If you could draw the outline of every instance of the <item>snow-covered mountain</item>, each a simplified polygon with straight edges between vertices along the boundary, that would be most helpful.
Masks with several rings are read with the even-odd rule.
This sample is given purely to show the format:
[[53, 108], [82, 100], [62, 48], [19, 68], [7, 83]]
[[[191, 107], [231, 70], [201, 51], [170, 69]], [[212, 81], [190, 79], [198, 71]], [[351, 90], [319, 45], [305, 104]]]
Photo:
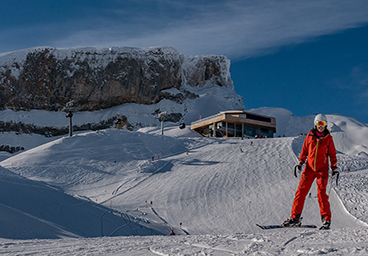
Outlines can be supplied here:
[[[250, 255], [254, 254], [277, 255], [329, 254], [334, 255], [363, 255], [368, 252], [367, 233], [368, 212], [366, 183], [368, 168], [367, 148], [368, 142], [367, 125], [348, 117], [336, 115], [327, 115], [328, 120], [338, 152], [338, 165], [341, 172], [339, 186], [329, 184], [328, 188], [333, 215], [332, 230], [326, 231], [296, 229], [261, 231], [255, 224], [278, 224], [289, 216], [293, 197], [299, 180], [293, 176], [293, 169], [305, 137], [297, 134], [307, 133], [313, 124], [313, 116], [295, 117], [289, 110], [272, 108], [251, 109], [251, 111], [276, 117], [280, 138], [264, 139], [202, 138], [188, 128], [179, 130], [177, 124], [167, 125], [162, 137], [159, 127], [147, 127], [134, 131], [111, 129], [78, 133], [72, 137], [61, 136], [48, 138], [26, 134], [15, 135], [1, 134], [2, 138], [23, 138], [30, 141], [29, 137], [35, 136], [34, 141], [41, 139], [38, 147], [33, 147], [21, 153], [4, 155], [5, 160], [1, 162], [1, 181], [0, 208], [4, 229], [0, 229], [0, 252], [4, 254], [45, 253], [56, 255], [78, 254], [137, 255]], [[311, 198], [307, 198], [303, 215], [305, 224], [320, 224], [319, 211], [314, 185]], [[138, 235], [161, 234], [169, 235], [173, 228], [177, 236], [108, 237], [118, 235]], [[7, 238], [23, 238], [63, 238], [54, 240], [8, 240]], [[12, 222], [18, 232], [12, 232]], [[34, 123], [38, 122], [37, 117], [33, 116]], [[96, 236], [105, 237], [91, 239]]]
[[[0, 54], [0, 109], [27, 110], [36, 109], [52, 111], [57, 111], [63, 108], [71, 100], [79, 110], [86, 110], [90, 111], [108, 108], [128, 103], [144, 104], [148, 105], [157, 103], [164, 99], [181, 104], [186, 99], [196, 99], [198, 95], [187, 90], [185, 86], [196, 87], [207, 87], [218, 86], [233, 89], [233, 84], [229, 73], [230, 61], [226, 56], [211, 55], [197, 56], [184, 56], [174, 49], [169, 47], [132, 48], [122, 47], [100, 48], [91, 47], [62, 49], [49, 47], [37, 47], [13, 52]], [[173, 94], [169, 89], [175, 89]]]
[[[8, 53], [0, 54], [0, 131], [43, 135], [47, 137], [68, 134], [68, 122], [63, 111], [66, 104], [72, 104], [74, 110], [73, 125], [74, 131], [99, 130], [112, 127], [117, 120], [123, 120], [124, 129], [135, 130], [144, 127], [159, 125], [157, 117], [160, 112], [166, 112], [170, 121], [177, 123], [184, 122], [188, 124], [202, 116], [209, 116], [224, 110], [243, 110], [244, 106], [241, 97], [235, 93], [229, 70], [231, 61], [224, 56], [211, 55], [199, 56], [183, 56], [173, 48], [165, 47], [137, 48], [80, 48], [60, 49], [48, 47], [39, 47]], [[0, 144], [10, 151], [30, 147], [23, 143], [19, 144]]]
[[[132, 103], [101, 110], [75, 112], [73, 116], [73, 126], [75, 131], [90, 130], [97, 130], [103, 128], [114, 127], [114, 120], [122, 116], [126, 117], [127, 122], [123, 129], [137, 130], [143, 127], [157, 127], [161, 125], [157, 117], [159, 112], [178, 113], [182, 114], [181, 118], [175, 125], [179, 125], [182, 121], [188, 125], [193, 121], [197, 120], [200, 114], [203, 117], [212, 115], [224, 110], [235, 109], [245, 109], [240, 96], [236, 94], [232, 88], [215, 86], [209, 87], [194, 87], [186, 86], [187, 90], [199, 95], [197, 99], [186, 99], [181, 104], [168, 100], [163, 100], [156, 104], [149, 105]], [[8, 109], [0, 111], [0, 131], [6, 133], [0, 133], [0, 146], [5, 145], [13, 147], [21, 147], [28, 149], [47, 141], [54, 140], [58, 134], [67, 134], [69, 122], [64, 112], [58, 112], [41, 110], [19, 111], [15, 111]], [[170, 89], [170, 94], [174, 95], [181, 92], [178, 90]], [[2, 153], [0, 150], [0, 160]], [[172, 123], [168, 122], [165, 125]]]
[[[296, 229], [288, 230], [261, 231], [255, 224], [277, 224], [289, 217], [291, 204], [298, 182], [292, 172], [306, 134], [312, 127], [314, 116], [296, 117], [290, 110], [279, 108], [260, 108], [247, 111], [276, 118], [277, 132], [274, 139], [243, 140], [239, 139], [203, 138], [189, 128], [191, 122], [224, 110], [244, 110], [241, 97], [234, 92], [229, 71], [230, 62], [224, 56], [182, 56], [175, 49], [162, 47], [145, 49], [125, 48], [99, 49], [95, 48], [57, 49], [45, 47], [0, 55], [1, 85], [12, 85], [13, 92], [18, 90], [20, 80], [35, 79], [41, 83], [40, 95], [48, 90], [48, 79], [58, 72], [48, 72], [60, 64], [67, 73], [59, 73], [83, 87], [81, 71], [91, 70], [87, 77], [92, 77], [112, 96], [110, 77], [124, 84], [123, 68], [120, 79], [107, 74], [129, 58], [144, 70], [140, 85], [134, 91], [156, 88], [158, 94], [150, 95], [149, 105], [139, 95], [131, 103], [108, 105], [103, 109], [75, 112], [73, 117], [74, 137], [65, 136], [69, 122], [64, 112], [47, 110], [43, 108], [24, 110], [6, 108], [0, 111], [0, 145], [12, 153], [0, 150], [0, 253], [9, 255], [30, 253], [60, 255], [81, 254], [102, 255], [236, 255], [261, 254], [269, 255], [324, 254], [363, 255], [368, 252], [367, 239], [368, 208], [367, 204], [368, 140], [368, 125], [352, 118], [334, 114], [326, 115], [338, 152], [338, 163], [341, 174], [338, 188], [330, 183], [328, 188], [333, 215], [332, 230], [324, 231]], [[320, 220], [315, 185], [311, 197], [307, 198], [303, 215], [305, 224], [319, 224]], [[40, 63], [50, 76], [40, 80], [25, 74], [31, 63]], [[166, 123], [163, 137], [157, 116], [162, 111], [180, 118]], [[123, 130], [114, 129], [114, 120], [124, 118]], [[159, 73], [160, 69], [172, 71], [173, 75]], [[188, 125], [185, 129], [177, 128], [182, 121]], [[80, 87], [78, 97], [82, 97], [86, 91]], [[103, 72], [106, 82], [97, 81]], [[156, 78], [165, 76], [169, 79], [159, 82]], [[167, 237], [173, 229], [177, 236]], [[41, 97], [39, 102], [51, 102]]]

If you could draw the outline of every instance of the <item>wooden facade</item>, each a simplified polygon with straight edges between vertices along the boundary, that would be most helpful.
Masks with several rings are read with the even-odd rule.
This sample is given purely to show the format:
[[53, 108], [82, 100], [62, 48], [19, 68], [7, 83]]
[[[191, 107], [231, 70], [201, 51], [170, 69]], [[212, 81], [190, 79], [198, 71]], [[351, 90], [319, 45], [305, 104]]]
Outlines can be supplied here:
[[213, 115], [191, 123], [191, 129], [207, 137], [249, 137], [247, 138], [255, 137], [272, 138], [274, 133], [276, 132], [276, 119], [272, 117], [261, 115], [243, 111], [223, 111], [218, 114]]

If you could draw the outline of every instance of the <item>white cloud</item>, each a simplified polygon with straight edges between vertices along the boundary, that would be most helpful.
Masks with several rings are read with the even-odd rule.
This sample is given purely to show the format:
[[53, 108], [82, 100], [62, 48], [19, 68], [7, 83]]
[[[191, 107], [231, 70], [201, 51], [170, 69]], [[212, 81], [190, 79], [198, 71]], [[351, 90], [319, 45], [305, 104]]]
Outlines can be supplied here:
[[[98, 27], [77, 31], [72, 35], [54, 42], [57, 47], [66, 47], [87, 45], [102, 46], [131, 46], [136, 47], [159, 46], [171, 46], [177, 49], [182, 53], [187, 55], [204, 54], [224, 54], [233, 58], [245, 58], [250, 56], [261, 55], [287, 44], [299, 43], [322, 35], [334, 33], [368, 23], [368, 1], [362, 0], [338, 1], [327, 0], [301, 1], [288, 0], [282, 1], [264, 1], [226, 1], [217, 3], [199, 4], [191, 4], [176, 6], [175, 3], [162, 2], [163, 10], [144, 11], [136, 13], [129, 20], [129, 10], [122, 10], [120, 14], [125, 16], [120, 19], [113, 20], [109, 18], [99, 21]], [[168, 12], [170, 8], [176, 11], [184, 9], [185, 13], [176, 17]], [[119, 10], [115, 10], [115, 14], [119, 14]]]

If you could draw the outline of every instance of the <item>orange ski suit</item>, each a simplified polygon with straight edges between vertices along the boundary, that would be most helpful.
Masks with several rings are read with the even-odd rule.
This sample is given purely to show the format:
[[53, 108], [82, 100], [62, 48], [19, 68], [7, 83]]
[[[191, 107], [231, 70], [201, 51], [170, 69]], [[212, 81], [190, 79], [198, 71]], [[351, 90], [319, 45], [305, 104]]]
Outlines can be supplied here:
[[330, 158], [331, 166], [332, 169], [337, 169], [337, 164], [336, 151], [332, 136], [330, 134], [326, 128], [323, 138], [318, 139], [314, 129], [312, 129], [308, 134], [304, 141], [301, 154], [299, 158], [300, 162], [306, 165], [302, 174], [292, 207], [291, 217], [294, 218], [301, 215], [304, 205], [305, 199], [312, 185], [313, 181], [317, 178], [317, 194], [322, 220], [331, 221], [331, 214], [329, 200], [328, 202], [329, 197], [326, 193], [326, 189], [328, 181], [329, 171], [329, 163], [328, 158]]

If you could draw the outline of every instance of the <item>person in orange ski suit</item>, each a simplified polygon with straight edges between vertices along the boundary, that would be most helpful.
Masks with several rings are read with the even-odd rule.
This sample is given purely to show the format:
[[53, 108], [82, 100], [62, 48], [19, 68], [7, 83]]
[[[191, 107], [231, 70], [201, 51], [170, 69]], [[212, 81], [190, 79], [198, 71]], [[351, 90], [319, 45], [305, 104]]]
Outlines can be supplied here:
[[306, 164], [303, 172], [301, 176], [298, 188], [295, 194], [290, 218], [283, 223], [284, 227], [293, 226], [300, 226], [301, 224], [300, 218], [304, 205], [305, 199], [315, 179], [317, 179], [317, 194], [321, 217], [323, 224], [321, 229], [329, 229], [331, 222], [331, 214], [329, 201], [329, 197], [326, 193], [329, 173], [329, 160], [330, 160], [332, 172], [332, 176], [337, 175], [337, 164], [336, 151], [332, 136], [331, 135], [327, 128], [327, 119], [325, 115], [320, 114], [315, 117], [314, 122], [315, 126], [308, 134], [305, 139], [303, 144], [302, 151], [299, 158], [300, 163], [296, 167], [300, 174], [303, 164]]

